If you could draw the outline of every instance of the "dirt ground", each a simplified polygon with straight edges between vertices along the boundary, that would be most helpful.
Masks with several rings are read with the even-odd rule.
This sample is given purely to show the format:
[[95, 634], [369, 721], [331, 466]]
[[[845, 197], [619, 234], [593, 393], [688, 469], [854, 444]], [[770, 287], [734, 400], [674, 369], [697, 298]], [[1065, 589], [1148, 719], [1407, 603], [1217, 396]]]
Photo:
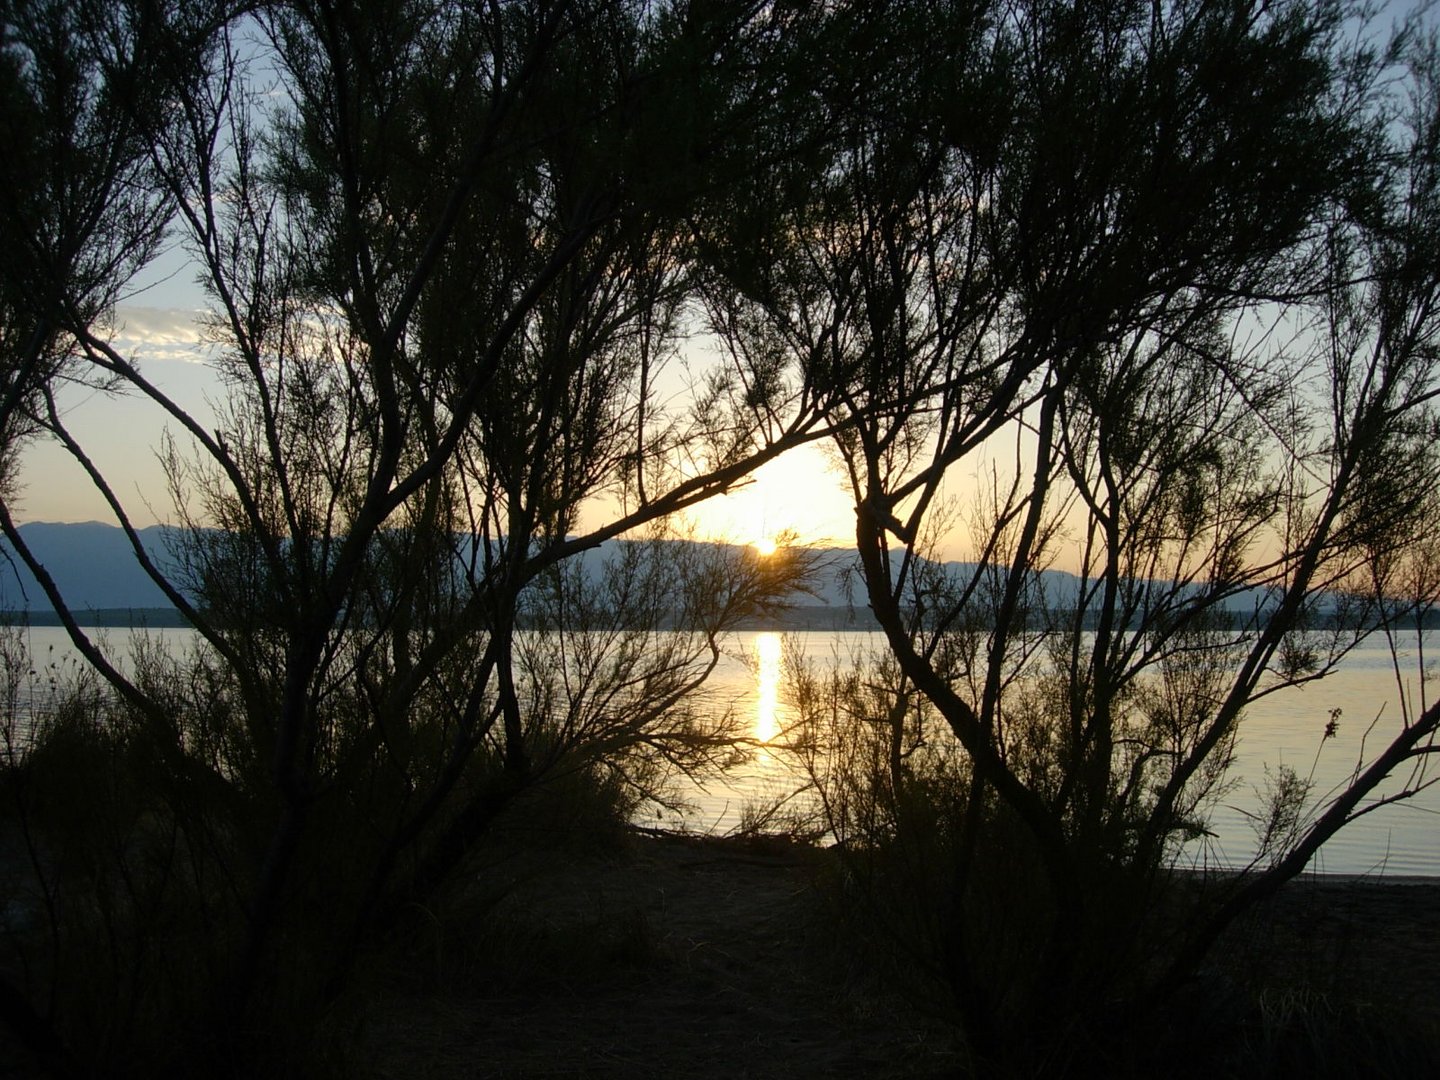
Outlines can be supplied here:
[[[864, 972], [846, 971], [816, 917], [817, 852], [678, 839], [637, 839], [625, 854], [576, 855], [563, 870], [535, 868], [520, 858], [491, 872], [510, 876], [511, 891], [494, 908], [489, 939], [472, 943], [486, 959], [469, 962], [466, 943], [438, 943], [431, 986], [383, 996], [363, 1037], [371, 1076], [390, 1078], [674, 1078], [678, 1080], [730, 1080], [811, 1076], [911, 1078], [954, 1074], [953, 1042], [945, 1026], [886, 994]], [[504, 974], [505, 958], [524, 960], [525, 977]]]
[[1222, 943], [1217, 960], [1234, 979], [1265, 988], [1273, 996], [1308, 994], [1351, 1003], [1364, 1012], [1406, 1019], [1415, 1026], [1440, 1035], [1440, 879], [1309, 876], [1290, 883], [1280, 893], [1241, 920]]
[[[638, 838], [622, 852], [577, 853], [558, 867], [517, 858], [488, 867], [474, 910], [487, 912], [478, 926], [452, 912], [370, 999], [344, 1068], [378, 1078], [521, 1080], [568, 1077], [703, 1080], [813, 1077], [926, 1078], [957, 1075], [962, 1059], [939, 1009], [896, 997], [839, 950], [816, 889], [828, 871], [824, 853], [800, 847], [752, 846], [688, 838]], [[1299, 881], [1232, 933], [1217, 953], [1222, 987], [1266, 987], [1271, 1009], [1332, 997], [1440, 1031], [1440, 880], [1343, 882]]]

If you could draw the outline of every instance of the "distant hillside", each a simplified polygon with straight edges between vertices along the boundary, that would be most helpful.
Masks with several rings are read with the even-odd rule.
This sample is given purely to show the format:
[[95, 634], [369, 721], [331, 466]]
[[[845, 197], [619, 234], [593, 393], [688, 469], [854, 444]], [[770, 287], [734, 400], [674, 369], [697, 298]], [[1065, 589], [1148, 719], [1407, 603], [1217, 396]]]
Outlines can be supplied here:
[[[126, 612], [148, 609], [147, 619], [151, 625], [162, 625], [159, 609], [174, 612], [166, 597], [141, 569], [122, 530], [109, 524], [90, 522], [78, 524], [28, 523], [18, 528], [76, 612], [106, 612], [106, 619], [127, 620]], [[874, 626], [857, 583], [853, 596], [846, 590], [845, 571], [856, 563], [854, 550], [837, 549], [823, 553], [813, 595], [797, 596], [795, 611], [763, 621], [776, 628], [867, 628]], [[28, 612], [39, 622], [53, 611], [37, 582], [4, 543], [0, 541], [0, 610]], [[1043, 577], [1046, 603], [1055, 610], [1074, 609], [1081, 584], [1074, 574], [1048, 570]], [[154, 562], [163, 567], [170, 562], [164, 526], [154, 526], [140, 531], [143, 545]], [[583, 556], [584, 573], [598, 577], [617, 540]], [[1231, 599], [1229, 608], [1240, 617], [1253, 613], [1263, 594], [1253, 590]], [[962, 573], [973, 571], [973, 564], [953, 564]]]
[[[32, 523], [19, 526], [19, 531], [75, 610], [171, 608], [166, 597], [141, 569], [121, 528], [96, 521], [76, 524]], [[14, 555], [7, 543], [0, 539], [0, 610], [52, 612], [52, 606], [28, 569]], [[853, 552], [839, 551], [826, 555], [814, 597], [798, 597], [800, 605], [822, 609], [811, 617], [825, 623], [849, 616], [826, 613], [832, 608], [846, 608], [849, 602], [838, 579], [841, 568], [853, 562]], [[163, 525], [140, 530], [141, 541], [152, 560], [163, 567], [170, 562]], [[599, 574], [616, 540], [585, 556], [586, 573]]]
[[[76, 524], [30, 523], [19, 526], [19, 532], [75, 610], [173, 608], [168, 599], [141, 569], [122, 529], [95, 521]], [[50, 613], [52, 606], [28, 568], [16, 558], [8, 543], [0, 542], [0, 609]], [[153, 526], [138, 533], [149, 556], [163, 566], [169, 561], [162, 526]]]

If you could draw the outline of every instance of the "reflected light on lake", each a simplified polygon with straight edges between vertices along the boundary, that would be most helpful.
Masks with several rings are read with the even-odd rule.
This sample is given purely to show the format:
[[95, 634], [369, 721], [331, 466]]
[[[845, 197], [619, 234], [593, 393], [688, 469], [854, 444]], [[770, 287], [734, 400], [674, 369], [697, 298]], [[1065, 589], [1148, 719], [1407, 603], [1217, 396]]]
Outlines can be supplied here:
[[[1234, 754], [1233, 787], [1217, 804], [1208, 824], [1212, 832], [1186, 848], [1182, 864], [1236, 868], [1254, 856], [1254, 823], [1259, 813], [1267, 771], [1287, 762], [1296, 764], [1303, 777], [1314, 767], [1311, 811], [1323, 804], [1324, 796], [1351, 777], [1357, 760], [1374, 761], [1376, 741], [1393, 737], [1402, 722], [1395, 707], [1397, 655], [1382, 636], [1360, 645], [1323, 681], [1262, 697], [1249, 707]], [[780, 698], [786, 650], [803, 660], [824, 664], [867, 647], [887, 648], [884, 636], [866, 631], [798, 631], [787, 634], [741, 630], [734, 651], [724, 654], [712, 687], [720, 706], [735, 709], [736, 719], [751, 717], [747, 730], [761, 745], [750, 762], [723, 778], [681, 793], [697, 807], [691, 817], [696, 827], [722, 833], [741, 825], [745, 804], [797, 787], [808, 780], [795, 756], [764, 746], [796, 721]], [[1440, 784], [1433, 784], [1412, 799], [1360, 815], [1319, 852], [1310, 869], [1328, 873], [1440, 877], [1440, 854], [1435, 825], [1440, 818]], [[30, 655], [61, 667], [75, 662], [75, 653], [64, 628], [28, 627], [22, 631]], [[200, 646], [199, 635], [192, 629], [168, 628], [147, 630], [144, 635], [178, 657]], [[1411, 631], [1397, 636], [1398, 659], [1404, 672], [1414, 673], [1431, 654], [1424, 638]], [[111, 647], [121, 664], [136, 635], [115, 629]], [[1398, 771], [1376, 795], [1383, 798], [1411, 777]], [[1324, 735], [1335, 709], [1341, 710], [1337, 734]], [[1434, 779], [1432, 770], [1418, 780]]]
[[780, 733], [780, 711], [779, 698], [782, 667], [782, 641], [779, 633], [763, 632], [756, 635], [754, 645], [757, 660], [756, 673], [756, 706], [754, 726], [754, 737], [761, 742], [767, 742]]

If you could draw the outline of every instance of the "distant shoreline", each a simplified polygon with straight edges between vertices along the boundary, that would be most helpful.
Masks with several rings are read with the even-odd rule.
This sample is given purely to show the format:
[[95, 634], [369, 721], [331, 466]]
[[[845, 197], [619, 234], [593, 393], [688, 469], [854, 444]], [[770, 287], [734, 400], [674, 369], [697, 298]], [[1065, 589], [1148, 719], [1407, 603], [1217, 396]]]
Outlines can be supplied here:
[[[73, 613], [76, 622], [83, 627], [140, 629], [151, 628], [190, 628], [191, 624], [176, 608], [145, 608], [114, 608], [80, 609]], [[23, 610], [0, 610], [0, 625], [22, 627], [60, 627], [64, 625], [58, 614], [50, 610]]]
[[[793, 606], [764, 614], [741, 617], [732, 629], [749, 632], [781, 632], [808, 631], [833, 632], [875, 632], [881, 629], [869, 607], [858, 604], [813, 604]], [[169, 607], [105, 607], [76, 609], [74, 613], [78, 625], [97, 628], [191, 628], [191, 624], [179, 610]], [[40, 627], [60, 627], [65, 625], [53, 610], [9, 609], [0, 611], [0, 625]], [[1231, 628], [1238, 629], [1246, 620], [1240, 612], [1223, 612]], [[1440, 629], [1440, 611], [1434, 611], [1424, 620], [1424, 629]], [[1047, 614], [1059, 621], [1073, 619], [1073, 611], [1058, 610]], [[1334, 620], [1318, 619], [1313, 630], [1335, 629]], [[686, 629], [680, 625], [666, 620], [657, 629], [665, 630]], [[1081, 628], [1092, 629], [1092, 620], [1086, 618]], [[522, 628], [530, 624], [522, 613], [520, 624]]]
[[[743, 618], [734, 628], [743, 631], [875, 631], [879, 626], [867, 609], [816, 605], [793, 608], [768, 615]], [[75, 610], [74, 615], [78, 625], [96, 628], [190, 628], [192, 624], [177, 609], [165, 607], [118, 607]], [[0, 611], [0, 625], [59, 628], [65, 624], [53, 610], [13, 609]], [[671, 625], [661, 629], [675, 629]]]

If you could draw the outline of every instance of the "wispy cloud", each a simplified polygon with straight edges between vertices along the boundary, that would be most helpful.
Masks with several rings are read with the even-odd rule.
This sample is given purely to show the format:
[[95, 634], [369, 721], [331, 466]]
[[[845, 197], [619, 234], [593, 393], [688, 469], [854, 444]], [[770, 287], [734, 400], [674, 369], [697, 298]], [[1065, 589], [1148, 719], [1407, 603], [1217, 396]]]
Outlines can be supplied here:
[[200, 363], [206, 359], [209, 346], [202, 342], [200, 321], [204, 313], [195, 310], [119, 305], [114, 313], [113, 343], [121, 352], [139, 361], [160, 360]]

